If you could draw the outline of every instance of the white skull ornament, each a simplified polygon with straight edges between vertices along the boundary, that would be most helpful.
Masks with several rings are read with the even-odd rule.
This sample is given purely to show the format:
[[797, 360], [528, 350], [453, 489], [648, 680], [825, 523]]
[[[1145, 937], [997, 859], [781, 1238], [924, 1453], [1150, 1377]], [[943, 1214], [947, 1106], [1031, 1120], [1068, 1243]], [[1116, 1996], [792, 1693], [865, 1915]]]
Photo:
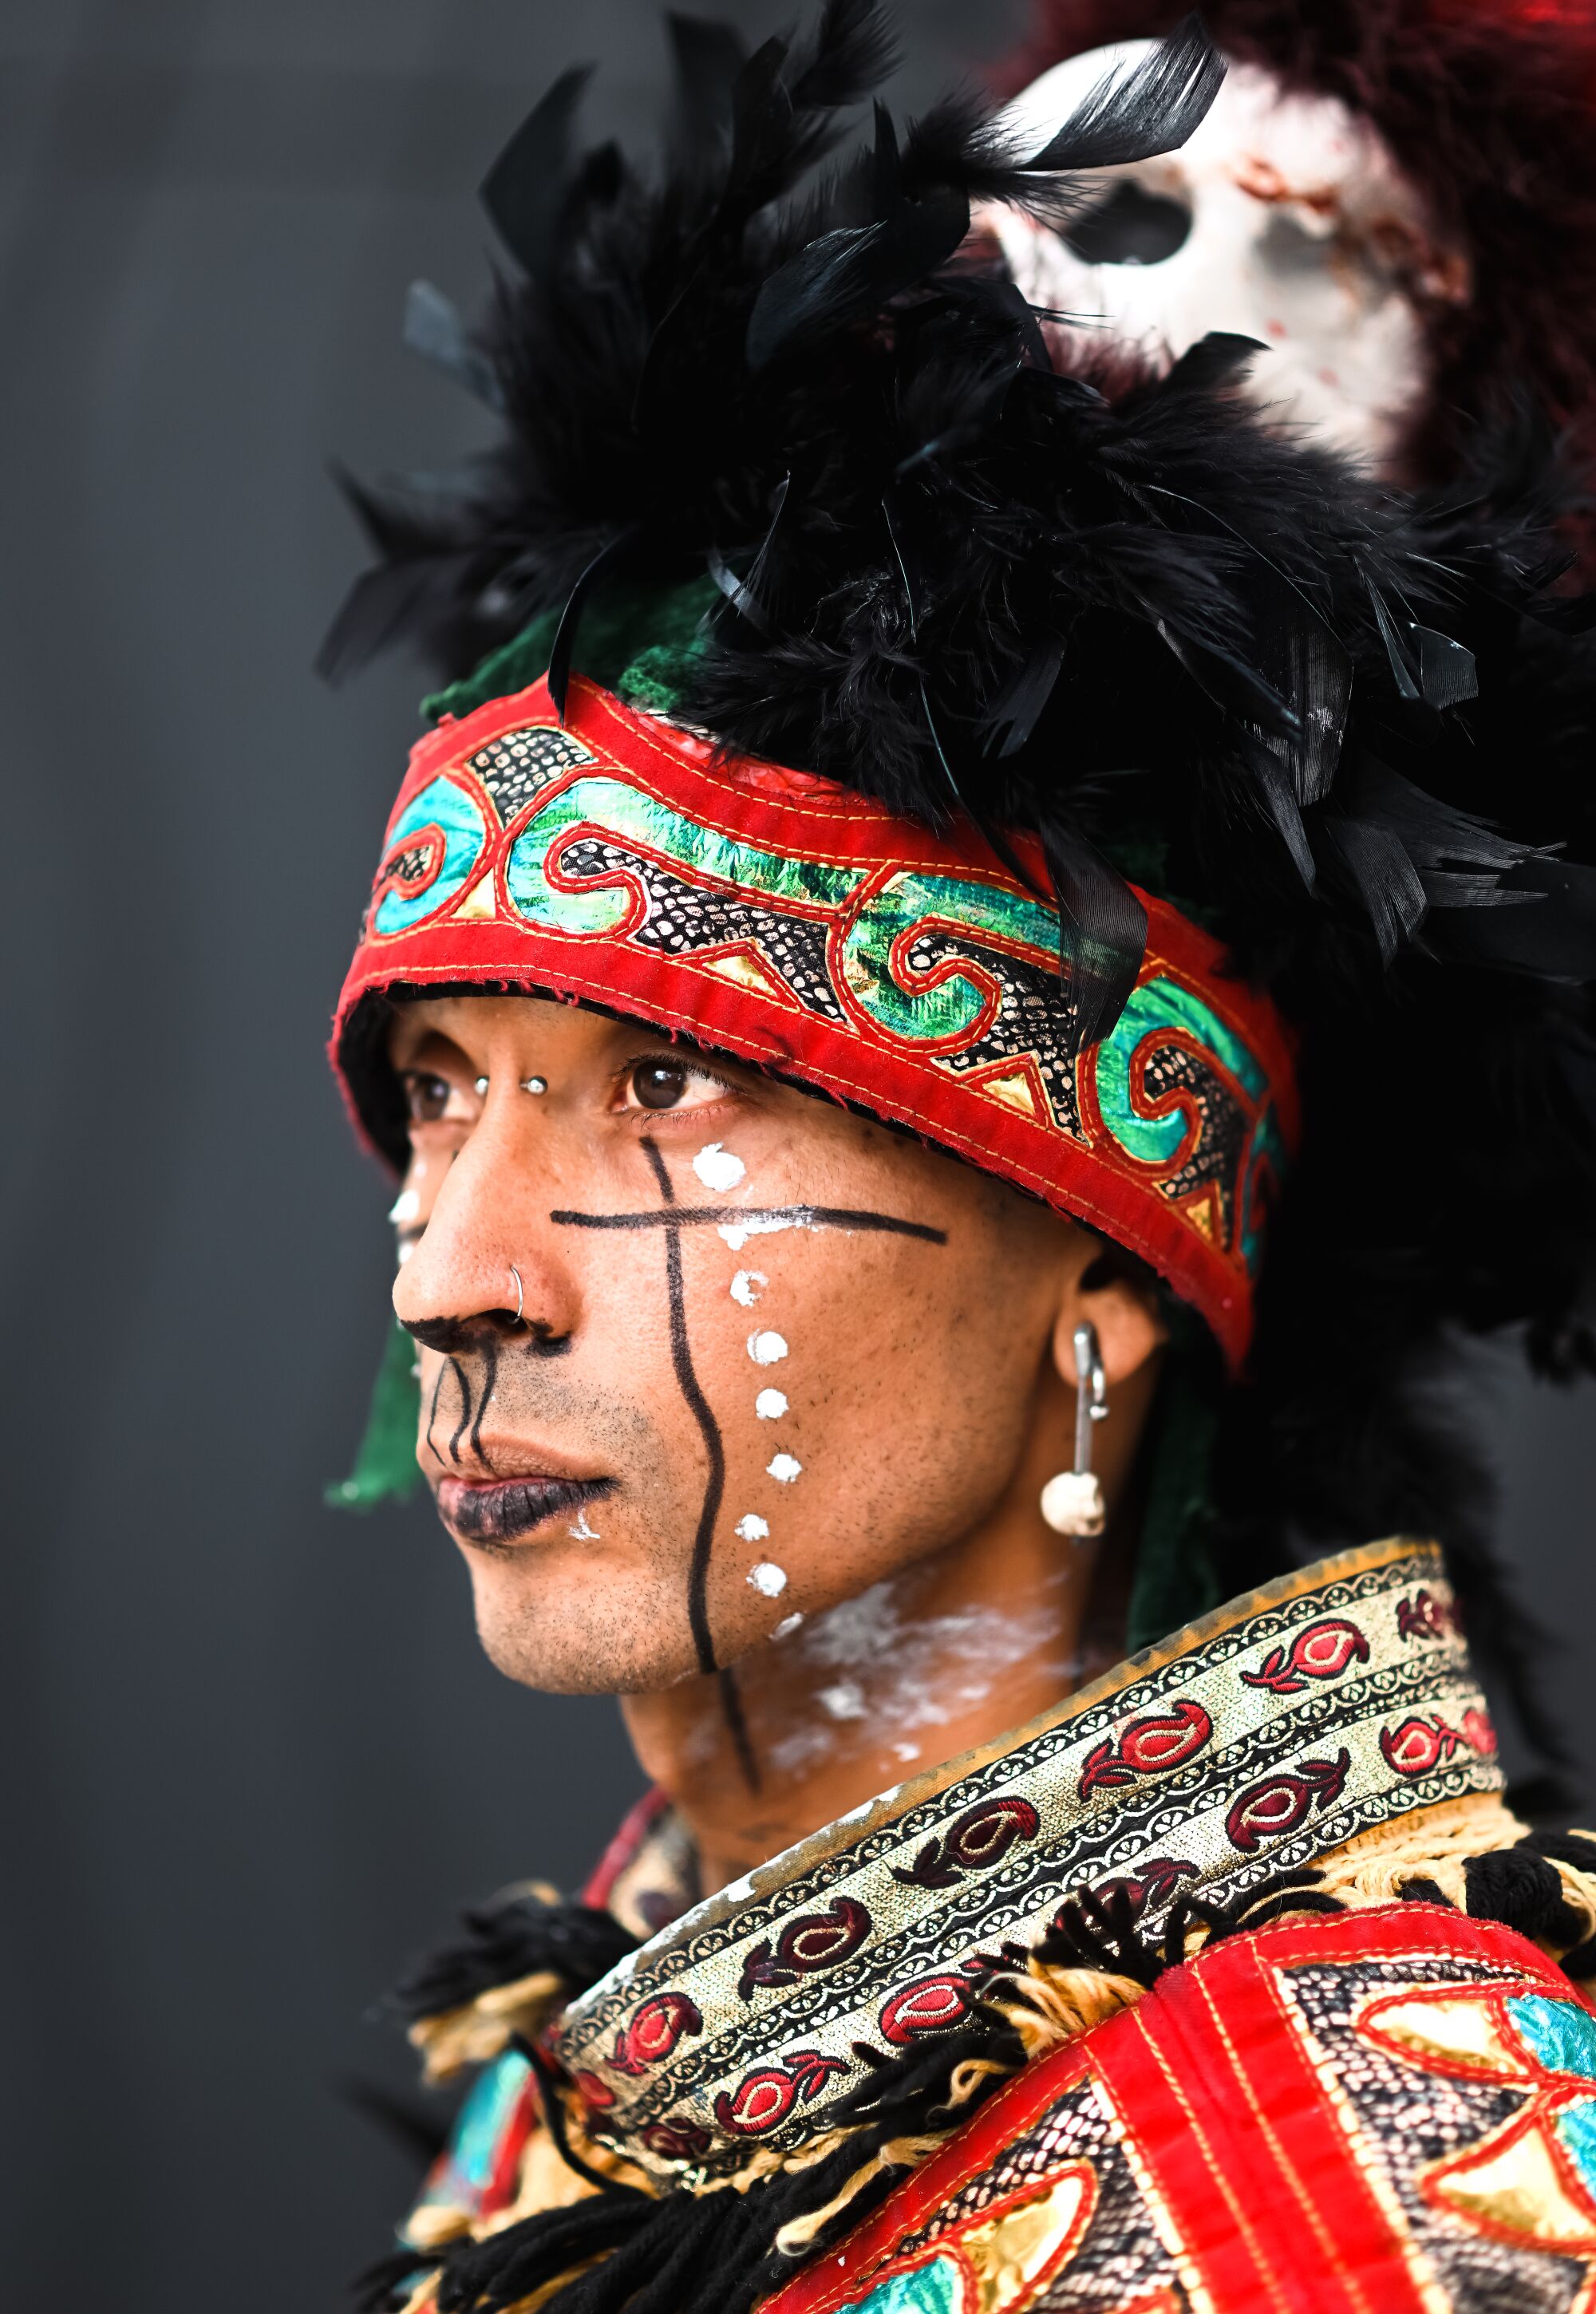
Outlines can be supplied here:
[[[1087, 181], [1087, 206], [1062, 233], [999, 206], [983, 208], [979, 221], [996, 237], [1021, 294], [1075, 331], [1108, 333], [1160, 370], [1210, 331], [1254, 337], [1272, 350], [1249, 366], [1244, 388], [1275, 418], [1389, 473], [1429, 387], [1426, 314], [1467, 300], [1469, 271], [1462, 251], [1444, 244], [1375, 130], [1333, 97], [1290, 97], [1266, 71], [1232, 65], [1212, 106], [1183, 148], [1150, 161], [1105, 170]], [[1002, 122], [1017, 151], [1037, 152], [1108, 73], [1133, 67], [1152, 50], [1152, 42], [1127, 42], [1075, 57], [1047, 71], [1008, 108]]]

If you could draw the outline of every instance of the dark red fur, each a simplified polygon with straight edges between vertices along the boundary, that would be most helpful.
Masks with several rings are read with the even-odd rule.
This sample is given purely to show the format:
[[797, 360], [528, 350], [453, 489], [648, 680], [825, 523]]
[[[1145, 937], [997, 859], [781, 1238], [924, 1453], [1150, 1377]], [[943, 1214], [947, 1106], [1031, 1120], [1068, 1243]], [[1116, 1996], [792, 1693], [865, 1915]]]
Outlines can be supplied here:
[[[1427, 199], [1435, 225], [1467, 247], [1475, 274], [1472, 303], [1431, 317], [1436, 382], [1432, 404], [1416, 424], [1407, 462], [1418, 480], [1448, 473], [1473, 421], [1500, 416], [1514, 393], [1527, 391], [1557, 424], [1572, 428], [1586, 461], [1596, 449], [1596, 12], [1590, 0], [1533, 0], [1517, 6], [1450, 0], [1210, 0], [1202, 12], [1212, 36], [1232, 59], [1270, 69], [1291, 92], [1334, 95], [1371, 119], [1405, 173]], [[1119, 40], [1161, 35], [1186, 12], [1182, 0], [1038, 0], [1035, 32], [1001, 76], [1011, 92], [1063, 57]]]

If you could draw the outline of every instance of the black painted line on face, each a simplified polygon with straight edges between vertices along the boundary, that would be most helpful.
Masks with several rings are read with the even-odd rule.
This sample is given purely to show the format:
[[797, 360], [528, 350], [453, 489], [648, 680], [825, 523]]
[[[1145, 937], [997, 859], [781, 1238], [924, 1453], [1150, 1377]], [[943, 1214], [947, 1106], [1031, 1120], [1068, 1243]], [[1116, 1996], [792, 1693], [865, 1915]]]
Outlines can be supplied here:
[[[772, 1223], [850, 1232], [893, 1233], [941, 1245], [947, 1242], [946, 1231], [876, 1212], [807, 1206], [760, 1209], [730, 1206], [717, 1207], [681, 1207], [671, 1201], [665, 1209], [625, 1214], [591, 1214], [566, 1209], [551, 1211], [550, 1218], [554, 1224], [604, 1230], [675, 1229], [710, 1225], [749, 1227], [752, 1234], [759, 1223]], [[642, 1144], [657, 1161], [659, 1153], [647, 1140]]]
[[[680, 1231], [668, 1226], [666, 1234], [666, 1264], [672, 1357], [677, 1382], [703, 1438], [709, 1466], [688, 1577], [688, 1618], [700, 1673], [711, 1675], [718, 1668], [709, 1620], [707, 1600], [708, 1576], [715, 1528], [724, 1491], [725, 1455], [721, 1432], [695, 1373], [686, 1327]], [[669, 1222], [675, 1214], [674, 1190], [661, 1153], [646, 1138], [641, 1142], [665, 1200], [664, 1219]]]
[[445, 1366], [440, 1363], [429, 1409], [426, 1441], [428, 1449], [441, 1464], [443, 1458], [435, 1443], [432, 1435]]
[[446, 1359], [446, 1365], [456, 1375], [462, 1396], [462, 1409], [459, 1421], [449, 1443], [449, 1454], [455, 1465], [460, 1463], [459, 1444], [472, 1418], [472, 1392], [464, 1369], [457, 1358], [451, 1356]]
[[481, 1446], [481, 1433], [483, 1417], [495, 1386], [498, 1350], [496, 1339], [490, 1335], [484, 1343], [485, 1372], [471, 1428], [471, 1453], [488, 1471], [493, 1470], [491, 1460]]

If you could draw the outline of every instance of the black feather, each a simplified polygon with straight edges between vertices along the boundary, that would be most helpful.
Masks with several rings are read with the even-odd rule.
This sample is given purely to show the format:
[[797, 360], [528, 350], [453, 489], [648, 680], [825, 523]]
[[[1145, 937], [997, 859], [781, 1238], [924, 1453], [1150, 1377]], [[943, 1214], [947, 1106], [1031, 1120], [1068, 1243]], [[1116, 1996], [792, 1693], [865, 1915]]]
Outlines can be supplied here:
[[1204, 31], [1200, 16], [1194, 13], [1137, 64], [1112, 68], [1096, 85], [1044, 148], [1027, 160], [1030, 171], [1083, 171], [1145, 161], [1184, 146], [1210, 109], [1225, 75], [1225, 65]]
[[490, 167], [480, 188], [480, 199], [501, 241], [529, 277], [540, 279], [553, 259], [569, 163], [570, 136], [578, 102], [594, 67], [578, 65], [563, 74], [522, 123]]
[[[721, 51], [713, 109], [729, 125], [654, 181], [605, 155], [554, 184], [528, 150], [496, 181], [495, 213], [522, 262], [468, 346], [489, 364], [506, 412], [505, 439], [447, 495], [363, 493], [357, 505], [380, 559], [329, 639], [334, 669], [408, 633], [454, 679], [538, 616], [582, 602], [578, 582], [624, 534], [627, 585], [668, 591], [715, 570], [730, 596], [677, 660], [674, 712], [728, 747], [824, 774], [937, 826], [967, 817], [1010, 859], [1017, 828], [1043, 837], [1082, 1043], [1110, 1031], [1142, 953], [1137, 884], [1161, 892], [1221, 937], [1236, 974], [1268, 987], [1301, 1038], [1305, 1145], [1271, 1234], [1251, 1374], [1221, 1407], [1214, 1549], [1234, 1589], [1313, 1553], [1396, 1531], [1439, 1535], [1486, 1648], [1514, 1645], [1515, 1618], [1491, 1576], [1482, 1478], [1436, 1399], [1459, 1331], [1515, 1328], [1545, 1371], [1596, 1366], [1596, 1028], [1587, 984], [1596, 955], [1596, 653], [1591, 605], [1561, 593], [1554, 520], [1567, 495], [1546, 428], [1513, 420], [1442, 491], [1406, 496], [1275, 428], [1233, 390], [1248, 346], [1213, 339], [1160, 375], [1123, 345], [1086, 343], [1025, 307], [979, 234], [952, 248], [966, 202], [1078, 202], [1083, 170], [1179, 142], [1210, 101], [1221, 67], [1194, 26], [1093, 98], [1042, 155], [1022, 155], [978, 106], [951, 102], [820, 172], [850, 107], [875, 94], [886, 40], [873, 8], [837, 0], [808, 42], [770, 42], [736, 74]], [[575, 90], [561, 83], [546, 118], [563, 135]]]

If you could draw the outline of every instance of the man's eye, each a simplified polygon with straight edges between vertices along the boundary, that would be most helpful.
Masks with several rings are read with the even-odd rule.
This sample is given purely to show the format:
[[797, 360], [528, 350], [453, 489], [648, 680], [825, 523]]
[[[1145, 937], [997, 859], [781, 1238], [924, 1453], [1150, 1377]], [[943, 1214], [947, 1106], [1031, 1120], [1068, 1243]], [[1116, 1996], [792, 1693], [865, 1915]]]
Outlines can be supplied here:
[[443, 1117], [448, 1103], [451, 1089], [446, 1080], [431, 1073], [411, 1072], [406, 1073], [403, 1080], [409, 1118], [413, 1122], [436, 1121]]
[[704, 1071], [678, 1061], [661, 1059], [635, 1063], [627, 1073], [626, 1086], [630, 1097], [626, 1105], [657, 1112], [689, 1106], [701, 1106], [724, 1094], [727, 1087]]

